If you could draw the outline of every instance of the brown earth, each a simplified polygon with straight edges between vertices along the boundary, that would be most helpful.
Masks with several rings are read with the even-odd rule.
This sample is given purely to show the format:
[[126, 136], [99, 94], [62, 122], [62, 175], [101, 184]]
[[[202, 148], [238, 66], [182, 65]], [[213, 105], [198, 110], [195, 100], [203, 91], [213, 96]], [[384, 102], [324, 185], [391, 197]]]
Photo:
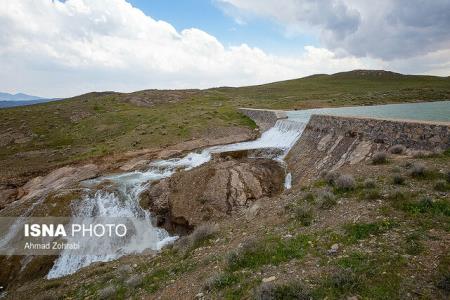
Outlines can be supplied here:
[[[15, 299], [58, 297], [75, 299], [98, 298], [112, 289], [119, 298], [156, 299], [251, 299], [264, 280], [276, 285], [301, 283], [305, 290], [314, 291], [313, 299], [348, 299], [448, 299], [449, 291], [445, 286], [445, 277], [450, 275], [449, 253], [450, 249], [449, 214], [429, 211], [417, 212], [406, 210], [391, 196], [398, 192], [408, 195], [410, 203], [420, 203], [422, 197], [430, 197], [434, 203], [449, 203], [449, 189], [445, 192], [436, 190], [434, 186], [450, 169], [449, 156], [445, 154], [416, 159], [410, 155], [391, 155], [387, 164], [376, 165], [366, 162], [343, 166], [339, 173], [351, 175], [357, 180], [355, 190], [343, 192], [319, 179], [304, 187], [296, 187], [277, 196], [261, 198], [252, 218], [247, 217], [251, 208], [237, 212], [230, 217], [218, 219], [219, 232], [186, 253], [179, 253], [169, 248], [156, 255], [148, 254], [124, 257], [117, 261], [92, 265], [73, 275], [54, 280], [36, 279], [23, 284], [20, 288], [10, 290], [7, 298]], [[264, 256], [262, 251], [257, 257], [256, 264], [235, 270], [230, 268], [230, 253], [252, 249], [263, 251], [288, 245], [299, 237], [305, 237], [305, 242], [292, 249], [292, 258], [287, 251], [285, 256]], [[322, 203], [318, 195], [325, 189], [336, 195], [336, 203], [326, 208], [321, 208]], [[421, 179], [409, 176], [411, 165], [424, 164], [429, 175]], [[312, 219], [310, 224], [305, 225], [297, 213], [298, 208], [311, 207]], [[400, 185], [392, 183], [393, 173], [405, 177], [405, 182]], [[374, 181], [374, 187], [364, 187], [368, 178]], [[364, 235], [363, 228], [372, 228], [383, 226]], [[374, 196], [366, 196], [375, 190]], [[342, 271], [343, 266], [347, 266], [346, 272]], [[360, 228], [356, 233], [352, 228]]]

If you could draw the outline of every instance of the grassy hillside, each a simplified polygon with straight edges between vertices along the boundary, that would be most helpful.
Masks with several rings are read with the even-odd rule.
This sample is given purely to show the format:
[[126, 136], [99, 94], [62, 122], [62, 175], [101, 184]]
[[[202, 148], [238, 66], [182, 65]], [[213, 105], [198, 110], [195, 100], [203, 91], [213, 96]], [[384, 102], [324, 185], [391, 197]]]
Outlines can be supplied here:
[[426, 101], [450, 99], [450, 77], [445, 77], [406, 75], [383, 71], [367, 71], [360, 70], [329, 75], [315, 75], [303, 78], [261, 85], [238, 88], [221, 88], [213, 90], [225, 95], [236, 105], [251, 107], [286, 109], [293, 109], [356, 105], [366, 105], [412, 101]]
[[317, 75], [304, 78], [256, 86], [236, 88], [219, 88], [204, 90], [192, 90], [168, 91], [149, 90], [126, 94], [110, 92], [98, 93], [91, 93], [60, 101], [30, 106], [4, 109], [0, 109], [0, 161], [1, 177], [5, 179], [55, 167], [63, 164], [125, 151], [160, 147], [216, 132], [225, 127], [253, 127], [254, 123], [237, 112], [236, 107], [252, 107], [286, 109], [293, 109], [330, 106], [359, 105], [413, 101], [426, 101], [450, 99], [450, 78], [423, 76], [409, 76], [383, 71], [353, 71], [331, 75]]

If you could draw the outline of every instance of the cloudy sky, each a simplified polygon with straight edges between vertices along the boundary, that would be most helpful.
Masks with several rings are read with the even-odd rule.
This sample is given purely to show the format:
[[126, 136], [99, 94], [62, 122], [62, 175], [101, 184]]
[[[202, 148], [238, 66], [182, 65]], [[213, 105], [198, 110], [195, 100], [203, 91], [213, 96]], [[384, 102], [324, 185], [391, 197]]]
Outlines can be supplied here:
[[13, 93], [22, 92], [47, 97], [65, 97], [96, 90], [131, 91], [152, 88], [201, 88], [219, 86], [239, 86], [295, 78], [317, 73], [331, 73], [359, 68], [384, 69], [413, 74], [450, 76], [450, 0], [207, 0], [0, 0], [0, 91]]

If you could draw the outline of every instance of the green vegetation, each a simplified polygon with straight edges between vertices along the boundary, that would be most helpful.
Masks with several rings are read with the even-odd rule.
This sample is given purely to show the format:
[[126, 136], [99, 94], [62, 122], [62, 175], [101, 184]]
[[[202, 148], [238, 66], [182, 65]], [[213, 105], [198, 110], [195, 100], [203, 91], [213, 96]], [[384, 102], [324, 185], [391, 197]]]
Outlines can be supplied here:
[[405, 261], [401, 256], [391, 253], [382, 251], [371, 255], [359, 252], [353, 252], [350, 256], [342, 258], [337, 261], [337, 269], [326, 277], [315, 290], [313, 294], [314, 298], [321, 299], [327, 298], [332, 299], [340, 299], [355, 295], [357, 294], [364, 299], [397, 299], [401, 294], [401, 290], [400, 286], [402, 278], [399, 272], [405, 267]]
[[375, 165], [385, 164], [388, 163], [388, 156], [386, 152], [377, 152], [373, 155], [372, 159], [372, 163]]
[[302, 258], [305, 254], [308, 247], [309, 236], [299, 235], [295, 237], [287, 239], [283, 239], [279, 237], [271, 237], [261, 241], [251, 241], [244, 245], [239, 249], [229, 254], [227, 260], [227, 267], [229, 271], [236, 271], [246, 268], [253, 269], [268, 264], [276, 265], [283, 262], [296, 258]]
[[359, 240], [367, 238], [372, 235], [379, 235], [387, 231], [396, 226], [396, 223], [390, 220], [379, 221], [381, 222], [369, 223], [362, 223], [348, 224], [343, 227], [345, 231], [349, 242], [353, 243]]
[[305, 204], [305, 205], [298, 206], [294, 208], [294, 216], [295, 220], [299, 221], [303, 226], [310, 226], [314, 219], [313, 209], [310, 206]]
[[386, 72], [372, 71], [355, 71], [330, 75], [319, 75], [298, 79], [256, 86], [237, 88], [218, 88], [205, 90], [158, 91], [152, 90], [123, 94], [110, 92], [86, 94], [65, 100], [24, 107], [0, 109], [0, 132], [4, 133], [0, 146], [0, 168], [3, 176], [10, 177], [48, 169], [65, 164], [126, 151], [161, 147], [209, 134], [231, 126], [249, 128], [255, 128], [255, 123], [238, 113], [237, 107], [251, 107], [281, 109], [298, 109], [320, 107], [378, 104], [421, 100], [425, 101], [450, 99], [450, 79], [428, 76], [408, 76]]

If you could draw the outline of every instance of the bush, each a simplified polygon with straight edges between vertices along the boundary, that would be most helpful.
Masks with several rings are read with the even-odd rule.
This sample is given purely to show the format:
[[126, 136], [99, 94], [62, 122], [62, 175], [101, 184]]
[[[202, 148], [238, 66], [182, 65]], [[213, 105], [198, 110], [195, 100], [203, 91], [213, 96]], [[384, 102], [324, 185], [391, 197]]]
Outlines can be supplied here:
[[372, 163], [376, 165], [383, 164], [387, 163], [387, 159], [388, 157], [386, 152], [376, 152], [372, 157]]
[[335, 205], [337, 204], [334, 194], [328, 191], [321, 191], [318, 196], [321, 210], [322, 209], [329, 209]]
[[325, 180], [328, 184], [333, 185], [335, 184], [337, 179], [339, 176], [339, 174], [335, 172], [328, 172], [325, 176], [324, 178]]
[[295, 208], [294, 211], [295, 219], [299, 221], [304, 226], [310, 226], [313, 220], [313, 212], [311, 208], [307, 205], [303, 205]]
[[398, 166], [396, 166], [392, 168], [392, 172], [395, 173], [400, 173], [401, 172], [401, 168]]
[[389, 151], [390, 153], [395, 154], [402, 154], [406, 151], [406, 147], [400, 144], [398, 144], [393, 146], [389, 149]]
[[426, 166], [421, 163], [414, 163], [411, 167], [409, 172], [410, 176], [415, 177], [425, 177], [426, 173]]
[[381, 198], [381, 196], [380, 192], [376, 189], [371, 189], [367, 191], [366, 191], [361, 195], [363, 195], [363, 199], [368, 200], [376, 200]]
[[293, 299], [304, 300], [311, 299], [311, 295], [309, 291], [301, 284], [297, 282], [289, 283], [288, 284], [278, 285], [271, 283], [264, 283], [260, 285], [257, 289], [255, 289], [254, 295], [254, 299], [259, 300], [281, 300], [288, 299], [295, 300]]
[[429, 156], [430, 154], [430, 153], [425, 151], [419, 150], [420, 151], [416, 151], [413, 153], [413, 157], [416, 158], [425, 158]]
[[449, 184], [450, 182], [450, 171], [448, 171], [446, 175], [446, 180]]
[[439, 180], [435, 183], [434, 188], [435, 190], [443, 192], [447, 191], [449, 188], [449, 184], [444, 180]]
[[174, 245], [174, 249], [177, 251], [183, 252], [185, 253], [192, 249], [197, 247], [210, 238], [218, 232], [218, 226], [215, 224], [206, 223], [198, 226], [194, 230], [190, 235], [183, 237], [177, 241]]
[[203, 290], [208, 291], [212, 291], [212, 290], [216, 289], [220, 290], [233, 285], [239, 282], [239, 280], [238, 276], [237, 276], [232, 273], [223, 273], [221, 274], [216, 274], [212, 276], [207, 280], [203, 286]]
[[315, 197], [313, 193], [309, 192], [305, 194], [303, 198], [303, 200], [304, 200], [311, 203], [312, 202], [314, 202]]
[[347, 268], [345, 269], [340, 269], [335, 272], [328, 277], [327, 281], [327, 285], [332, 288], [344, 294], [347, 292], [351, 292], [351, 291], [355, 290], [360, 283], [357, 276], [354, 273], [351, 269]]
[[372, 189], [376, 187], [376, 183], [374, 179], [371, 178], [367, 178], [364, 182], [364, 187], [368, 189]]
[[342, 175], [338, 177], [335, 184], [336, 184], [337, 189], [344, 191], [349, 191], [354, 189], [356, 185], [355, 179], [350, 175]]
[[392, 178], [393, 183], [397, 185], [403, 185], [405, 181], [405, 179], [402, 175], [398, 174], [394, 174]]
[[192, 243], [193, 247], [198, 245], [209, 238], [214, 235], [218, 232], [218, 226], [215, 224], [206, 223], [200, 225], [194, 229], [190, 236]]

